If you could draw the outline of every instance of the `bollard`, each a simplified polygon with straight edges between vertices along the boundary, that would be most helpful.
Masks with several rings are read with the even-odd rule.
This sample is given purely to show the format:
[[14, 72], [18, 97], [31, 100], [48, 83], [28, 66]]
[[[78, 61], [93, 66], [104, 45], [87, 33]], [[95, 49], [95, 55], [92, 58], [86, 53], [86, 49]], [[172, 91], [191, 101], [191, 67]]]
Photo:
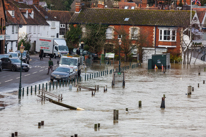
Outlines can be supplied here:
[[94, 126], [95, 132], [97, 129], [98, 125], [96, 124], [94, 124]]
[[106, 87], [105, 91], [107, 91], [107, 84]]
[[36, 84], [35, 87], [35, 93], [36, 95], [37, 86]]
[[101, 72], [101, 77], [102, 75], [102, 70]]
[[58, 86], [58, 81], [56, 81], [56, 90]]
[[48, 84], [46, 82], [46, 92], [47, 90]]
[[44, 121], [41, 121], [41, 126], [44, 126]]
[[42, 91], [44, 88], [44, 82], [42, 85]]
[[98, 128], [100, 128], [100, 123], [98, 123]]
[[13, 137], [15, 136], [13, 132], [11, 135]]
[[128, 112], [128, 108], [126, 108], [127, 113]]
[[40, 89], [40, 83], [39, 85], [39, 91]]
[[27, 88], [27, 97], [28, 95], [28, 86]]
[[32, 85], [31, 87], [31, 96], [32, 94]]
[[23, 89], [22, 96], [24, 96], [24, 87]]
[[165, 108], [165, 97], [162, 97], [162, 100], [160, 108]]
[[89, 74], [88, 76], [87, 74], [87, 82], [88, 80]]
[[198, 84], [198, 89], [199, 87], [199, 82]]
[[60, 79], [59, 86], [60, 88], [61, 86], [61, 81]]
[[94, 94], [92, 90], [92, 96], [96, 95], [95, 94], [95, 91]]
[[187, 95], [191, 95], [192, 87], [193, 86], [188, 86], [188, 90]]
[[198, 75], [200, 75], [200, 67], [199, 65], [198, 71]]
[[49, 91], [51, 91], [51, 82], [49, 82]]
[[18, 136], [18, 132], [15, 132], [15, 136]]
[[78, 137], [78, 135], [76, 134], [74, 134], [74, 137]]
[[203, 84], [205, 84], [205, 80], [203, 80]]
[[99, 91], [99, 85], [97, 85], [97, 91]]
[[91, 72], [90, 74], [90, 81], [91, 79]]
[[52, 82], [53, 88], [54, 91], [54, 82]]
[[143, 107], [142, 106], [142, 102], [140, 100], [139, 102], [139, 108]]
[[192, 91], [194, 91], [194, 87], [192, 87]]
[[41, 126], [41, 122], [38, 122], [38, 128], [42, 127]]
[[114, 109], [113, 114], [113, 119], [114, 121], [119, 119], [118, 118], [119, 111]]

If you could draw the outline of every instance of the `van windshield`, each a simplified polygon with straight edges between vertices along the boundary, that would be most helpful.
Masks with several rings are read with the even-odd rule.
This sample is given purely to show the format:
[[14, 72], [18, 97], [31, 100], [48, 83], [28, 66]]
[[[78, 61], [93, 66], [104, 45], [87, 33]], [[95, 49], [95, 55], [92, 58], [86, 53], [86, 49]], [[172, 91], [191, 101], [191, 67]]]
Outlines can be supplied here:
[[58, 46], [59, 50], [62, 51], [68, 51], [68, 47], [66, 46]]
[[61, 58], [60, 63], [62, 65], [69, 65], [78, 66], [77, 61], [77, 59], [69, 58]]

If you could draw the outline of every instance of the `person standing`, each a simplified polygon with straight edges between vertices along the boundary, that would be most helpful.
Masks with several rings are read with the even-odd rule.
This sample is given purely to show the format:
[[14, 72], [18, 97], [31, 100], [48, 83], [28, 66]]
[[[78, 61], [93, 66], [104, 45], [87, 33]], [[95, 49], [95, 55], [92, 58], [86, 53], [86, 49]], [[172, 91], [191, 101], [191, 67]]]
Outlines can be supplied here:
[[52, 73], [53, 71], [53, 60], [52, 62], [51, 58], [50, 56], [48, 63], [48, 71], [47, 75], [49, 75], [49, 74], [50, 68]]
[[79, 48], [77, 48], [76, 53], [78, 55], [80, 55], [80, 52]]
[[43, 55], [44, 53], [43, 49], [41, 49], [39, 54], [40, 60], [43, 60]]

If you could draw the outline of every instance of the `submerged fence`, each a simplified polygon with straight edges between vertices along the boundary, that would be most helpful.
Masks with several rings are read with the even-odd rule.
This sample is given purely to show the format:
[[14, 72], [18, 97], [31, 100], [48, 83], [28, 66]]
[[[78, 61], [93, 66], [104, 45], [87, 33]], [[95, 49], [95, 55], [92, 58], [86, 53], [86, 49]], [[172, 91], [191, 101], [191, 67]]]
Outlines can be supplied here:
[[[81, 81], [88, 81], [95, 78], [106, 76], [109, 74], [113, 74], [114, 72], [118, 72], [119, 70], [119, 68], [116, 68], [116, 70], [114, 69], [99, 71], [97, 72], [87, 73], [86, 72], [84, 76], [76, 77], [73, 78], [66, 81], [61, 81], [51, 82], [38, 84], [31, 86], [24, 87], [21, 91], [22, 91], [21, 96], [28, 95], [29, 95], [29, 92], [32, 96], [33, 92], [35, 94], [41, 90], [50, 91], [56, 89], [58, 89], [64, 87], [68, 87], [69, 85], [73, 85], [77, 84]], [[140, 65], [142, 65], [138, 63], [134, 64], [129, 63], [131, 64], [128, 66], [124, 66], [120, 68], [121, 70], [119, 71], [124, 71], [131, 68], [132, 70]]]

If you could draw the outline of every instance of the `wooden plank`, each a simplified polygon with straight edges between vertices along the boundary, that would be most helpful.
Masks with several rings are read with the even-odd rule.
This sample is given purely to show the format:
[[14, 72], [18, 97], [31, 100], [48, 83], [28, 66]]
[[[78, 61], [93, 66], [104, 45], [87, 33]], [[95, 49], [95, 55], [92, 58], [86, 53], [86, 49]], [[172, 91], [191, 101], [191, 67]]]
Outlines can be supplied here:
[[49, 99], [49, 102], [53, 103], [57, 105], [61, 105], [60, 106], [68, 108], [72, 110], [84, 110], [84, 109], [76, 107], [71, 106], [60, 102], [55, 101], [51, 99]]

